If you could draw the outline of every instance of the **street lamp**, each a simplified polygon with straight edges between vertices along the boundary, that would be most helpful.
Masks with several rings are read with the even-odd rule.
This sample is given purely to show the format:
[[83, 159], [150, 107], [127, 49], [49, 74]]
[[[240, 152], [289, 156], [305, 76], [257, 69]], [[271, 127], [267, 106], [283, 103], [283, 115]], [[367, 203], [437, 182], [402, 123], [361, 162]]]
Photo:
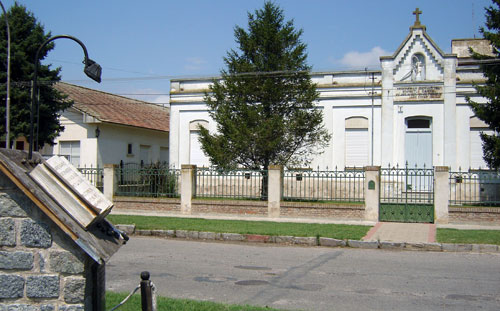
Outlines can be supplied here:
[[[36, 106], [38, 112], [38, 99], [36, 95], [37, 85], [37, 78], [39, 62], [39, 55], [42, 49], [49, 43], [57, 39], [65, 38], [66, 39], [70, 39], [78, 43], [82, 48], [84, 52], [84, 73], [90, 78], [95, 81], [99, 83], [101, 82], [101, 75], [102, 69], [100, 65], [94, 61], [88, 58], [88, 53], [86, 48], [84, 44], [78, 39], [72, 36], [66, 35], [59, 35], [50, 38], [43, 43], [38, 49], [36, 53], [35, 60], [35, 68], [32, 89], [32, 100], [31, 104], [30, 125], [29, 153], [29, 159], [32, 159], [33, 146], [34, 126], [34, 110]], [[39, 122], [39, 118], [37, 115], [37, 129], [36, 146], [35, 151], [39, 150], [38, 149], [38, 136]]]
[[7, 32], [7, 73], [6, 96], [6, 148], [9, 149], [10, 147], [10, 73], [11, 72], [10, 65], [10, 56], [11, 52], [10, 41], [10, 28], [8, 20], [7, 14], [3, 5], [0, 1], [0, 5], [3, 11], [6, 24]]

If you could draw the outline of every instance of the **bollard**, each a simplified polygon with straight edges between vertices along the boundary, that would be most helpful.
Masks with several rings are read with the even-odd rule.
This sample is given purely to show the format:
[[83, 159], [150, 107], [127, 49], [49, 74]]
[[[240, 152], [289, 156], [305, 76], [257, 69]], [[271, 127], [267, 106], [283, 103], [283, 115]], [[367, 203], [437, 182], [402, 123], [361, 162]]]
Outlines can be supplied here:
[[142, 311], [153, 311], [152, 292], [152, 285], [150, 279], [150, 274], [148, 271], [144, 271], [142, 272], [141, 273], [141, 280], [140, 284], [141, 292], [141, 299]]

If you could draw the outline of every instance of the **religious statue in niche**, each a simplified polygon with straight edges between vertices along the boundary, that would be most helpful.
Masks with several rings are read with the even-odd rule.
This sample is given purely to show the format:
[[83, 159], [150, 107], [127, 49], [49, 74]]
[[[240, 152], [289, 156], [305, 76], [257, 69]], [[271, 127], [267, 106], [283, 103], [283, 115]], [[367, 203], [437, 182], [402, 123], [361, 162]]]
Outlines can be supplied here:
[[411, 56], [411, 70], [400, 80], [403, 81], [407, 79], [411, 77], [411, 81], [420, 81], [425, 80], [425, 59], [423, 55], [418, 53]]

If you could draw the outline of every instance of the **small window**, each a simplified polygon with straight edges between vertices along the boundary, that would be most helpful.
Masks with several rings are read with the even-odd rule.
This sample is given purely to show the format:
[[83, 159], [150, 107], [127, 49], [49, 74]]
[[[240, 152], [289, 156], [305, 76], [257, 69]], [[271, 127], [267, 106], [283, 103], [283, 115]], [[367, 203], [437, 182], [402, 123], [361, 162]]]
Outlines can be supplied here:
[[127, 155], [132, 155], [133, 153], [133, 151], [132, 144], [129, 143], [127, 147]]
[[407, 121], [407, 127], [410, 128], [430, 128], [430, 120], [426, 119], [410, 119], [408, 120]]
[[71, 164], [76, 167], [79, 167], [80, 163], [80, 141], [60, 141], [59, 143], [60, 147], [60, 151], [59, 155], [66, 157]]

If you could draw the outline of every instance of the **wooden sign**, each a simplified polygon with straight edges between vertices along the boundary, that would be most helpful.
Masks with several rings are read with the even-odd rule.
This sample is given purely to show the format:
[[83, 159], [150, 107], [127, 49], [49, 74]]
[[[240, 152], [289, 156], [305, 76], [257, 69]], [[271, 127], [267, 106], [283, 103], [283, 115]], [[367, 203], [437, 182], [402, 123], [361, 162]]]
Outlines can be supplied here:
[[50, 196], [74, 219], [83, 227], [87, 228], [97, 220], [101, 219], [107, 215], [111, 210], [113, 204], [96, 188], [73, 166], [63, 157], [55, 156], [38, 165], [29, 174], [46, 193]]

